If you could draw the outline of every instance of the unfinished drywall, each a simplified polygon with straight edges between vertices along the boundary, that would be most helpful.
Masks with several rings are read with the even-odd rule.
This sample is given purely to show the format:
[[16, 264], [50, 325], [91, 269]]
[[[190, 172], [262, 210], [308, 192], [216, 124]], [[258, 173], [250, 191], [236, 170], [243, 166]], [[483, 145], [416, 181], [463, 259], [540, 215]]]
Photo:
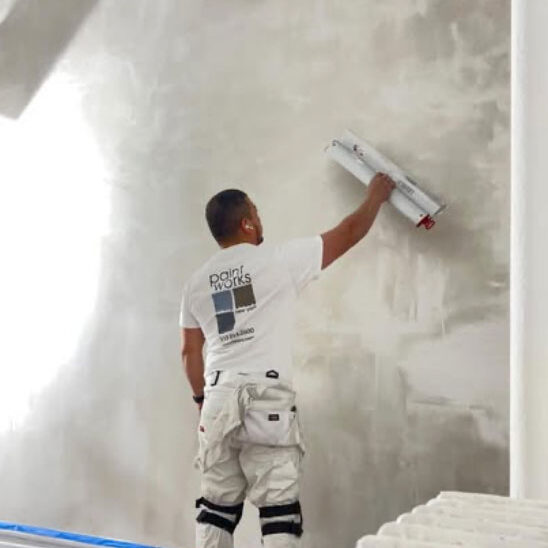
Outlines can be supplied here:
[[[308, 446], [303, 492], [306, 548], [350, 548], [359, 537], [445, 489], [508, 492], [508, 378], [509, 0], [327, 2], [319, 0], [214, 3], [194, 0], [101, 0], [19, 120], [0, 120], [0, 139], [8, 152], [0, 176], [12, 205], [3, 235], [9, 268], [2, 328], [11, 334], [4, 375], [19, 373], [17, 389], [9, 389], [0, 447], [1, 489], [0, 518], [182, 548], [193, 547], [193, 500], [198, 494], [198, 477], [192, 466], [197, 415], [179, 363], [178, 307], [182, 282], [216, 249], [203, 220], [204, 203], [219, 189], [235, 186], [246, 190], [259, 207], [268, 241], [280, 241], [329, 229], [361, 202], [365, 188], [322, 154], [324, 146], [347, 127], [370, 141], [448, 203], [448, 209], [432, 232], [417, 230], [386, 206], [368, 238], [332, 267], [303, 296], [299, 311], [295, 376]], [[257, 548], [259, 531], [255, 509], [248, 508], [236, 536], [238, 548]]]

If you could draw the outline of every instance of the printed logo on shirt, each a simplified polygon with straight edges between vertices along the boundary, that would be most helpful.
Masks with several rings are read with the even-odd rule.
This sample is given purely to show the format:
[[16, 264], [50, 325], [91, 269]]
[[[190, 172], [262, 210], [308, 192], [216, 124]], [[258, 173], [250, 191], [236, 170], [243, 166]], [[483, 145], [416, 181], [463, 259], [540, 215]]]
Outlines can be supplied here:
[[236, 314], [253, 310], [256, 306], [256, 301], [253, 289], [251, 274], [244, 273], [243, 265], [238, 268], [230, 269], [209, 275], [210, 287], [215, 291], [212, 295], [215, 309], [219, 336], [228, 333], [228, 335], [221, 336], [221, 340], [225, 345], [252, 339], [255, 333], [253, 328], [244, 329], [235, 333], [229, 333], [234, 330], [236, 322]]
[[209, 275], [210, 287], [218, 291], [225, 290], [251, 284], [251, 275], [248, 273], [244, 273], [243, 268], [244, 268], [242, 264], [239, 268], [228, 269], [220, 272]]

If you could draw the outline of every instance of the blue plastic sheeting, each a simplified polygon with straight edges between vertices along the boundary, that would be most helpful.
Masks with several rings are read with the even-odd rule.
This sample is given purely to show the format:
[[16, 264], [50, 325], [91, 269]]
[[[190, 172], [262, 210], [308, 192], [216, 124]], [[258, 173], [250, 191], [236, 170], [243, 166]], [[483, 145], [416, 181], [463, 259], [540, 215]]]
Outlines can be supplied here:
[[152, 546], [127, 542], [116, 540], [73, 533], [38, 527], [9, 523], [0, 521], [0, 531], [4, 530], [24, 533], [69, 541], [84, 543], [89, 545], [102, 546], [117, 548], [158, 548]]

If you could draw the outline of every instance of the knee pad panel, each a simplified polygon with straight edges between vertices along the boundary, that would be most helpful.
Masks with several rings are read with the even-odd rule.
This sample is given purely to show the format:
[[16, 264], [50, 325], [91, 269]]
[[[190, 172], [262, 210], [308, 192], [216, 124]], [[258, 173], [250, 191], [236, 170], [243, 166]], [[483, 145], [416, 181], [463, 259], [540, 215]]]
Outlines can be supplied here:
[[203, 497], [196, 501], [196, 507], [200, 512], [195, 520], [199, 523], [205, 523], [209, 524], [233, 534], [235, 529], [239, 523], [241, 519], [243, 511], [243, 503], [232, 505], [221, 505], [213, 503]]
[[[274, 534], [279, 534], [283, 533], [293, 535], [297, 537], [301, 537], [303, 533], [303, 523], [301, 507], [299, 501], [289, 504], [273, 506], [267, 506], [259, 508], [259, 513], [261, 521], [261, 527], [263, 536]], [[286, 518], [284, 519], [271, 519], [273, 518]]]

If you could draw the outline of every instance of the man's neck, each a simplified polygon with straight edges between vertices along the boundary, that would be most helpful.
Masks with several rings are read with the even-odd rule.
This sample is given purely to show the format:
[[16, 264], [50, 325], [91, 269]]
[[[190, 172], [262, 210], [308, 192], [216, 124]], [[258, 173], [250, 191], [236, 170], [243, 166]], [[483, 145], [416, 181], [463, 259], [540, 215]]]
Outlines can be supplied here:
[[240, 239], [229, 240], [231, 241], [225, 241], [219, 244], [222, 249], [226, 249], [234, 246], [247, 243], [247, 244], [256, 245], [255, 242], [250, 239], [242, 238], [238, 238]]

